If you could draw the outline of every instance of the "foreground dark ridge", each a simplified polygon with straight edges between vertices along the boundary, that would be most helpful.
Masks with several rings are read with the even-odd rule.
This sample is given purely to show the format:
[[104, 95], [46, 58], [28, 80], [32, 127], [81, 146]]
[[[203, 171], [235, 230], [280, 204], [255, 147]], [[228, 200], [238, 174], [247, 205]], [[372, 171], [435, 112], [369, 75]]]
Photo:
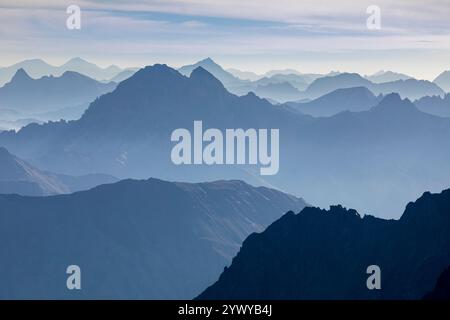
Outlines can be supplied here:
[[[217, 282], [200, 295], [198, 299], [419, 299], [432, 290], [440, 273], [450, 264], [450, 189], [438, 194], [426, 193], [414, 203], [409, 203], [400, 220], [383, 220], [370, 216], [360, 217], [356, 211], [337, 206], [332, 207], [328, 210], [307, 207], [297, 215], [290, 211], [262, 233], [249, 236], [230, 267], [225, 269]], [[370, 265], [378, 265], [381, 269], [381, 290], [368, 290], [366, 284], [367, 277], [366, 268]]]

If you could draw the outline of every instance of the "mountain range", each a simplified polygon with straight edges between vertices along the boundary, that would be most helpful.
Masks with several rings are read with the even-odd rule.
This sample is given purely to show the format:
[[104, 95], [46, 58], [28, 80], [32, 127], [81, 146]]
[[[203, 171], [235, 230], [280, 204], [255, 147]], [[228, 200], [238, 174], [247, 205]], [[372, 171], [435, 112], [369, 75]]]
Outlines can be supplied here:
[[[52, 120], [59, 114], [62, 116], [68, 116], [67, 110], [71, 110], [75, 119], [80, 117], [91, 101], [104, 94], [113, 90], [116, 86], [115, 82], [102, 83], [81, 74], [71, 71], [67, 71], [58, 77], [46, 76], [38, 79], [34, 79], [29, 76], [24, 69], [19, 69], [8, 83], [0, 88], [0, 109], [12, 110], [18, 114], [14, 120], [28, 118], [32, 118], [43, 121]], [[50, 113], [55, 114], [51, 117]]]
[[339, 89], [355, 87], [365, 87], [377, 95], [382, 94], [397, 93], [402, 97], [412, 99], [410, 100], [418, 99], [424, 96], [429, 96], [438, 95], [442, 96], [446, 93], [441, 88], [434, 83], [428, 81], [422, 80], [411, 79], [391, 81], [391, 82], [374, 83], [355, 73], [341, 73], [341, 74], [319, 78], [309, 85], [302, 95], [303, 98], [314, 99], [336, 90]]
[[[218, 281], [200, 295], [199, 299], [253, 300], [284, 299], [288, 300], [319, 299], [334, 300], [387, 299], [391, 300], [420, 299], [433, 290], [439, 276], [450, 264], [450, 189], [437, 194], [426, 193], [414, 203], [409, 203], [400, 220], [384, 220], [368, 216], [361, 217], [355, 210], [348, 210], [340, 206], [332, 206], [329, 210], [307, 207], [298, 214], [289, 212], [261, 233], [254, 233], [245, 240], [241, 249], [230, 266], [225, 269]], [[369, 266], [377, 266], [380, 271], [380, 289], [369, 290], [367, 283]], [[446, 280], [448, 296], [448, 274], [439, 280], [436, 294], [442, 291]]]
[[117, 179], [109, 175], [99, 174], [95, 174], [80, 176], [70, 176], [42, 171], [23, 160], [11, 154], [4, 148], [0, 147], [0, 194], [16, 194], [28, 196], [44, 196], [69, 193], [89, 189], [101, 184], [117, 182]]
[[382, 95], [376, 96], [368, 89], [364, 87], [350, 87], [352, 88], [338, 89], [311, 101], [299, 103], [290, 102], [285, 105], [304, 114], [307, 114], [316, 117], [323, 117], [332, 116], [345, 111], [359, 112], [360, 111], [367, 111], [378, 104], [382, 99]]
[[382, 70], [372, 75], [366, 75], [365, 78], [370, 81], [374, 83], [392, 82], [394, 81], [412, 79], [412, 77], [405, 74], [390, 71], [386, 71]]
[[209, 72], [222, 82], [227, 89], [231, 92], [238, 95], [244, 95], [249, 92], [253, 92], [263, 98], [281, 103], [292, 101], [318, 98], [335, 90], [354, 87], [365, 87], [377, 95], [381, 94], [398, 93], [404, 98], [408, 98], [414, 100], [426, 96], [438, 95], [443, 96], [445, 93], [437, 84], [429, 81], [415, 79], [403, 74], [387, 71], [382, 71], [371, 76], [363, 77], [355, 73], [330, 72], [329, 74], [302, 74], [293, 70], [275, 71], [267, 73], [265, 76], [254, 81], [241, 79], [224, 69], [210, 58], [208, 58], [191, 65], [185, 66], [179, 69], [179, 72], [187, 76], [197, 67], [201, 67]]
[[[283, 106], [275, 106], [253, 94], [238, 97], [229, 93], [219, 81], [203, 68], [194, 69], [189, 78], [164, 65], [156, 65], [142, 69], [118, 85], [115, 90], [96, 99], [78, 121], [29, 125], [18, 132], [0, 132], [0, 145], [34, 165], [45, 170], [73, 175], [80, 175], [101, 172], [121, 178], [126, 177], [144, 178], [154, 176], [168, 180], [199, 182], [223, 179], [240, 179], [255, 185], [270, 186], [305, 198], [314, 205], [327, 206], [331, 203], [340, 203], [363, 212], [388, 217], [397, 217], [405, 202], [420, 195], [424, 189], [435, 192], [444, 189], [449, 180], [450, 162], [443, 160], [450, 158], [450, 151], [447, 145], [450, 138], [450, 120], [421, 112], [408, 100], [402, 100], [398, 94], [388, 94], [375, 106], [368, 111], [340, 113], [326, 118], [314, 118]], [[172, 163], [170, 155], [173, 144], [170, 140], [171, 133], [178, 128], [192, 129], [193, 122], [199, 119], [203, 120], [203, 127], [224, 130], [228, 128], [280, 129], [280, 170], [276, 176], [260, 176], [258, 167], [246, 165], [222, 166], [178, 166]]]
[[124, 70], [114, 65], [112, 65], [106, 68], [102, 68], [81, 58], [77, 57], [69, 60], [65, 63], [59, 66], [53, 66], [40, 59], [36, 59], [26, 60], [7, 67], [0, 68], [0, 86], [2, 86], [11, 80], [11, 79], [16, 72], [21, 69], [25, 70], [32, 78], [39, 78], [52, 75], [55, 77], [61, 76], [64, 72], [71, 71], [76, 72], [99, 81], [110, 80]]
[[[15, 195], [0, 195], [0, 258], [2, 262], [0, 277], [0, 298], [17, 299], [191, 299], [212, 283], [237, 252], [243, 240], [251, 233], [261, 231], [288, 210], [301, 210], [305, 205], [304, 200], [267, 188], [256, 188], [239, 181], [219, 181], [199, 184], [168, 182], [156, 179], [141, 180], [126, 180], [67, 195], [43, 197], [26, 197]], [[71, 291], [66, 289], [67, 267], [75, 264], [81, 268], [82, 290]]]
[[414, 103], [417, 107], [420, 110], [427, 113], [442, 117], [450, 117], [450, 93], [447, 93], [444, 97], [438, 96], [426, 96], [414, 101]]

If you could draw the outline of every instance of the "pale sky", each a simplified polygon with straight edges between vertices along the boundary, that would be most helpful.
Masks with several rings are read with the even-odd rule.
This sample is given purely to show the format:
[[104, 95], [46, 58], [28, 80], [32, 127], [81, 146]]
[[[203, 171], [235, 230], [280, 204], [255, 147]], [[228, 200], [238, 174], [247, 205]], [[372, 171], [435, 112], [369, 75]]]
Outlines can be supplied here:
[[[223, 66], [262, 73], [271, 69], [291, 68], [304, 72], [326, 72], [334, 70], [371, 74], [382, 69], [405, 73], [423, 79], [433, 79], [441, 72], [450, 68], [450, 0], [296, 0], [139, 0], [135, 1], [117, 0], [50, 1], [46, 0], [0, 0], [0, 66], [7, 66], [25, 59], [40, 58], [52, 64], [60, 64], [73, 57], [80, 57], [103, 66], [114, 64], [124, 67], [166, 63], [173, 66], [181, 66], [210, 56]], [[73, 3], [81, 8], [81, 30], [67, 30], [66, 25], [66, 8]], [[368, 5], [378, 5], [381, 10], [381, 30], [368, 30], [366, 26]]]

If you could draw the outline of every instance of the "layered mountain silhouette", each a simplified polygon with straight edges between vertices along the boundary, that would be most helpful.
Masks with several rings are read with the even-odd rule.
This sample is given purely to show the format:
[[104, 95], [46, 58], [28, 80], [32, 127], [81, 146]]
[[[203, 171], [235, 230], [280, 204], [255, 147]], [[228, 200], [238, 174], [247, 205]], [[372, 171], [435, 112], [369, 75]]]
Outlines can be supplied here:
[[118, 180], [112, 176], [99, 174], [74, 177], [46, 172], [40, 170], [21, 159], [11, 154], [4, 148], [0, 147], [0, 194], [15, 194], [33, 196], [42, 196], [62, 194], [89, 189], [101, 184], [116, 182]]
[[230, 90], [243, 84], [245, 81], [238, 78], [229, 72], [223, 69], [223, 68], [210, 58], [205, 59], [200, 61], [194, 64], [181, 67], [178, 71], [182, 74], [186, 76], [190, 76], [193, 71], [199, 67], [205, 69], [226, 86]]
[[414, 101], [414, 103], [417, 107], [420, 110], [427, 113], [442, 117], [450, 117], [450, 94], [446, 94], [444, 97], [438, 96], [426, 96]]
[[404, 80], [410, 79], [413, 78], [405, 74], [390, 71], [386, 71], [382, 70], [372, 75], [365, 76], [365, 78], [374, 83], [393, 82], [391, 81]]
[[258, 96], [262, 98], [265, 98], [269, 100], [273, 100], [279, 102], [284, 102], [296, 100], [301, 96], [301, 92], [296, 88], [289, 82], [276, 82], [272, 83], [269, 83], [256, 86], [252, 91]]
[[280, 103], [291, 101], [316, 99], [335, 90], [356, 87], [365, 87], [376, 95], [383, 94], [398, 93], [401, 97], [413, 100], [426, 96], [438, 95], [442, 96], [446, 93], [434, 82], [422, 80], [417, 80], [406, 75], [389, 71], [381, 71], [371, 76], [363, 77], [356, 73], [349, 73], [331, 72], [328, 74], [303, 74], [294, 70], [282, 70], [269, 72], [259, 79], [253, 81], [249, 80], [243, 80], [231, 73], [225, 70], [210, 58], [207, 58], [192, 65], [188, 65], [179, 69], [179, 72], [187, 76], [197, 67], [201, 67], [209, 72], [222, 82], [229, 91], [237, 95], [244, 95], [250, 92], [254, 92], [259, 96]]
[[120, 73], [123, 70], [118, 67], [113, 65], [106, 68], [102, 68], [94, 64], [80, 58], [76, 57], [59, 66], [53, 66], [40, 59], [33, 59], [20, 62], [8, 67], [0, 68], [0, 86], [2, 86], [11, 80], [11, 79], [18, 70], [23, 69], [33, 78], [39, 78], [52, 75], [58, 77], [67, 71], [71, 71], [76, 72], [97, 80], [108, 80]]
[[[191, 299], [212, 283], [237, 252], [243, 240], [252, 232], [259, 232], [289, 209], [301, 210], [306, 203], [301, 199], [268, 188], [256, 188], [239, 181], [222, 181], [195, 184], [167, 182], [155, 179], [144, 180], [127, 180], [68, 195], [44, 197], [25, 197], [14, 195], [0, 195], [0, 258], [2, 262], [0, 277], [0, 297], [11, 299], [107, 299]], [[82, 269], [82, 290], [71, 291], [66, 289], [67, 267], [76, 264]]]
[[433, 82], [435, 83], [447, 92], [450, 92], [450, 70], [449, 70], [441, 73]]
[[364, 87], [351, 87], [353, 88], [339, 89], [324, 95], [314, 100], [302, 103], [289, 102], [286, 105], [302, 113], [317, 117], [332, 116], [344, 111], [354, 111], [352, 112], [366, 111], [375, 106], [381, 101], [382, 97], [381, 95], [377, 97], [371, 91]]
[[108, 83], [102, 83], [83, 75], [75, 72], [68, 71], [59, 77], [47, 76], [38, 79], [34, 79], [29, 76], [24, 69], [19, 69], [9, 83], [0, 88], [0, 108], [11, 109], [21, 112], [23, 114], [40, 114], [70, 107], [85, 106], [99, 96], [105, 93], [112, 91], [116, 87], [116, 83], [112, 82]]
[[[256, 185], [272, 186], [293, 194], [307, 198], [312, 204], [323, 206], [336, 203], [355, 208], [361, 212], [397, 218], [405, 202], [420, 195], [424, 188], [435, 192], [444, 189], [448, 182], [450, 169], [450, 151], [447, 147], [450, 136], [450, 119], [437, 117], [421, 112], [408, 100], [402, 100], [398, 94], [386, 95], [378, 105], [367, 111], [342, 113], [326, 118], [314, 118], [280, 106], [275, 106], [253, 94], [239, 97], [229, 93], [218, 79], [202, 68], [194, 69], [189, 78], [164, 65], [156, 65], [142, 69], [118, 85], [115, 90], [95, 100], [80, 120], [68, 122], [54, 122], [41, 125], [32, 124], [17, 132], [0, 132], [0, 144], [21, 158], [30, 160], [41, 169], [71, 175], [80, 175], [101, 172], [118, 177], [133, 177], [142, 178], [153, 176], [168, 180], [179, 180], [196, 182], [223, 179], [240, 179]], [[221, 166], [177, 166], [172, 163], [170, 156], [174, 144], [170, 140], [171, 133], [178, 128], [192, 129], [194, 120], [202, 120], [204, 129], [211, 128], [225, 129], [230, 128], [280, 129], [280, 170], [275, 176], [260, 176], [258, 166], [235, 165]]]
[[[327, 210], [306, 207], [297, 215], [292, 212], [288, 213], [261, 233], [250, 235], [245, 241], [239, 253], [233, 260], [231, 266], [225, 269], [218, 281], [200, 295], [198, 299], [227, 299], [231, 300], [248, 299], [252, 300], [281, 299], [420, 299], [434, 288], [436, 281], [441, 273], [450, 264], [450, 190], [446, 190], [439, 194], [426, 193], [414, 203], [409, 203], [400, 220], [384, 220], [368, 216], [361, 217], [355, 210], [348, 210], [340, 206], [334, 206]], [[380, 289], [369, 290], [367, 286], [367, 268], [374, 265], [380, 267]], [[448, 271], [438, 283], [448, 283]], [[444, 290], [437, 288], [434, 293], [438, 295]]]
[[303, 94], [303, 98], [315, 99], [323, 95], [339, 89], [355, 87], [365, 87], [377, 95], [382, 94], [398, 93], [402, 98], [418, 99], [424, 96], [444, 95], [444, 91], [434, 83], [423, 80], [410, 79], [393, 81], [389, 82], [375, 83], [368, 80], [355, 73], [341, 73], [341, 74], [325, 77], [321, 77], [310, 84]]

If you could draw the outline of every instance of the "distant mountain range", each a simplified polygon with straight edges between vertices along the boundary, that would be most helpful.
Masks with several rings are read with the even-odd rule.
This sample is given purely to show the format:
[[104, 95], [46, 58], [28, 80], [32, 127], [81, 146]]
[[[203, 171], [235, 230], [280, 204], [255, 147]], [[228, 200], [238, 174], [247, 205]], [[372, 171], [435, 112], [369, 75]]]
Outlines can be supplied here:
[[118, 180], [112, 176], [100, 174], [96, 174], [74, 177], [42, 171], [31, 165], [25, 161], [11, 154], [4, 148], [0, 147], [0, 194], [15, 194], [33, 196], [44, 196], [69, 193], [89, 189], [101, 184], [117, 182]]
[[25, 60], [8, 67], [0, 68], [0, 86], [2, 86], [6, 83], [9, 82], [16, 72], [21, 69], [25, 70], [32, 78], [39, 78], [52, 75], [55, 77], [61, 76], [64, 72], [71, 71], [76, 72], [99, 81], [110, 80], [124, 70], [114, 65], [112, 65], [106, 68], [102, 68], [92, 63], [77, 57], [70, 60], [60, 66], [53, 66], [40, 59]]
[[367, 111], [378, 104], [382, 99], [382, 95], [375, 96], [371, 91], [364, 87], [353, 87], [351, 88], [339, 89], [308, 102], [300, 103], [290, 102], [285, 105], [302, 113], [318, 117], [323, 117], [332, 116], [345, 111], [359, 112], [360, 111]]
[[[195, 184], [167, 182], [155, 179], [145, 181], [127, 180], [68, 195], [44, 197], [26, 197], [14, 195], [0, 195], [0, 258], [2, 262], [0, 277], [0, 299], [192, 299], [215, 280], [239, 249], [242, 242], [249, 234], [261, 231], [288, 210], [300, 210], [306, 205], [303, 200], [271, 189], [256, 188], [239, 181], [222, 181]], [[66, 267], [75, 264], [80, 266], [82, 274], [82, 291], [69, 291], [66, 287]]]
[[[79, 118], [90, 102], [102, 95], [115, 89], [116, 83], [112, 82], [106, 83], [99, 82], [76, 72], [68, 71], [58, 77], [46, 76], [38, 79], [34, 79], [29, 76], [24, 69], [19, 69], [8, 83], [0, 88], [0, 110], [5, 109], [12, 110], [17, 113], [16, 119], [31, 118], [44, 121], [53, 119], [45, 114], [53, 114], [55, 119], [61, 111], [61, 116], [67, 116], [67, 110], [73, 110], [75, 118]], [[74, 119], [62, 117], [56, 120], [63, 118], [69, 120]]]
[[414, 101], [414, 103], [417, 107], [420, 110], [427, 113], [442, 117], [450, 117], [450, 92], [443, 97], [439, 96], [426, 96]]
[[[332, 206], [329, 211], [316, 208], [306, 208], [297, 215], [292, 212], [288, 213], [261, 233], [250, 235], [245, 241], [239, 253], [233, 260], [231, 266], [225, 269], [218, 281], [200, 295], [198, 299], [256, 300], [279, 299], [330, 299], [334, 300], [357, 299], [420, 299], [434, 288], [439, 276], [450, 264], [450, 190], [446, 190], [439, 194], [426, 193], [414, 203], [409, 203], [400, 220], [384, 220], [368, 216], [361, 217], [355, 210], [348, 210], [340, 206]], [[366, 271], [371, 264], [380, 267], [380, 289], [368, 290], [366, 283], [369, 276]], [[448, 272], [440, 280], [436, 294], [443, 292], [445, 281], [448, 298]]]
[[230, 92], [239, 95], [244, 95], [249, 92], [253, 92], [263, 98], [281, 103], [292, 101], [310, 99], [316, 99], [326, 94], [336, 90], [354, 87], [365, 87], [377, 95], [381, 94], [385, 95], [391, 93], [399, 93], [401, 97], [413, 100], [426, 96], [438, 95], [443, 96], [445, 93], [437, 84], [429, 81], [414, 79], [406, 75], [389, 71], [382, 71], [371, 76], [363, 77], [355, 73], [348, 73], [332, 72], [324, 75], [316, 74], [302, 74], [294, 70], [285, 70], [269, 72], [264, 76], [256, 80], [243, 80], [225, 70], [211, 59], [209, 58], [192, 65], [181, 67], [179, 70], [182, 74], [189, 76], [192, 71], [198, 67], [202, 67], [219, 79]]
[[[272, 186], [284, 191], [307, 198], [314, 205], [325, 206], [337, 202], [365, 213], [394, 217], [401, 211], [405, 202], [420, 195], [423, 189], [435, 191], [444, 189], [450, 178], [450, 163], [444, 159], [450, 159], [450, 150], [447, 146], [450, 139], [450, 119], [437, 117], [421, 112], [408, 100], [403, 100], [396, 94], [387, 95], [374, 107], [368, 111], [340, 113], [326, 118], [314, 118], [282, 106], [275, 106], [253, 94], [238, 97], [229, 93], [219, 81], [202, 68], [195, 69], [188, 78], [163, 64], [142, 69], [119, 85], [114, 91], [95, 100], [80, 120], [27, 126], [18, 132], [0, 132], [0, 144], [18, 156], [30, 160], [41, 169], [73, 175], [103, 172], [118, 177], [144, 177], [155, 176], [168, 180], [179, 180], [196, 182], [223, 179], [240, 179], [256, 185]], [[170, 135], [177, 128], [192, 128], [194, 120], [202, 119], [204, 128], [217, 128], [223, 130], [227, 128], [278, 128], [280, 132], [280, 170], [276, 176], [259, 176], [259, 168], [244, 165], [224, 166], [176, 166], [170, 159], [171, 148]]]
[[382, 94], [397, 93], [402, 97], [412, 99], [410, 100], [418, 99], [424, 96], [429, 96], [438, 95], [442, 96], [445, 94], [443, 90], [435, 84], [431, 82], [423, 80], [410, 79], [379, 83], [374, 83], [366, 79], [355, 73], [343, 73], [333, 76], [323, 77], [316, 80], [304, 91], [302, 97], [305, 98], [314, 99], [336, 90], [339, 89], [355, 87], [365, 87], [377, 95]]
[[382, 70], [372, 75], [369, 75], [365, 76], [366, 79], [374, 83], [392, 82], [394, 81], [411, 79], [414, 78], [405, 74]]

